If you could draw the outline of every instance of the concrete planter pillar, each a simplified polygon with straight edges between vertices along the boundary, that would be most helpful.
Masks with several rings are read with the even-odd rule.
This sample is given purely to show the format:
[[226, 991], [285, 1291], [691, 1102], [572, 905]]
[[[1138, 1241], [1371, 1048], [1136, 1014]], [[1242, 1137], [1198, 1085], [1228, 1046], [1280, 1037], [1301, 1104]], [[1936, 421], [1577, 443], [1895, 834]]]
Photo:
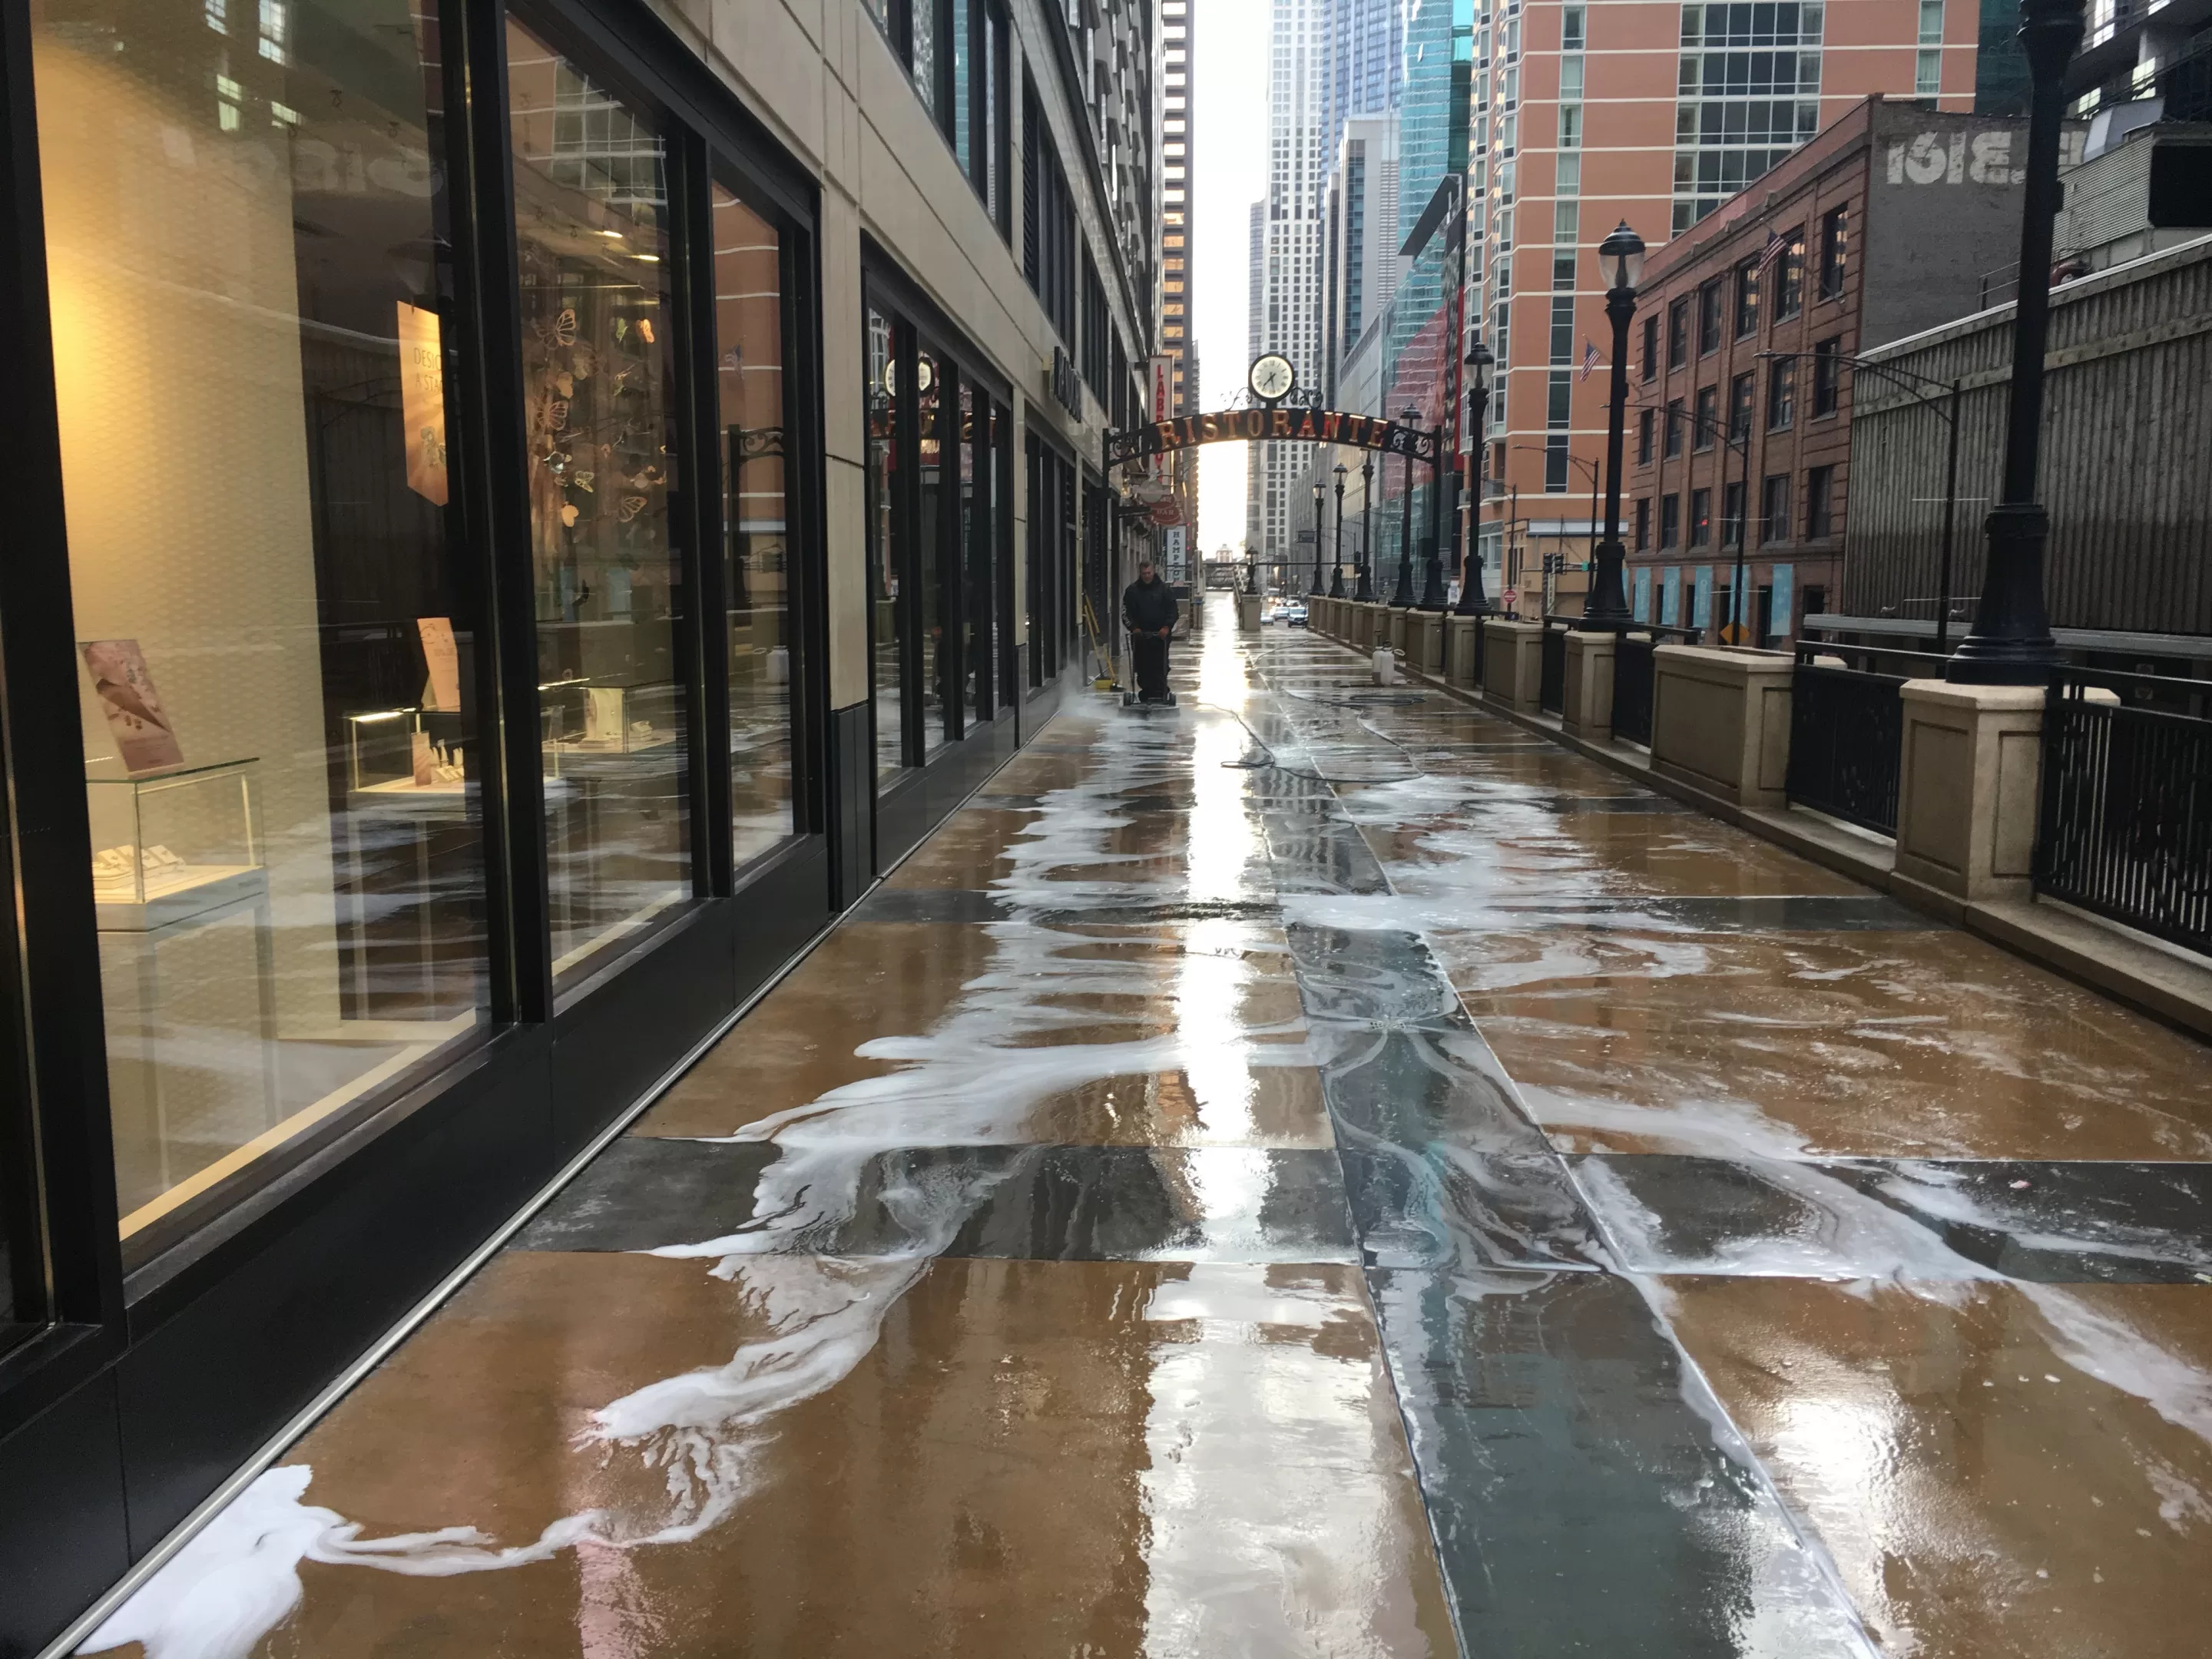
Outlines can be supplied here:
[[1471, 688], [1475, 685], [1476, 652], [1480, 619], [1474, 617], [1447, 615], [1443, 618], [1444, 642], [1442, 673], [1449, 684]]
[[1440, 676], [1443, 673], [1444, 617], [1439, 612], [1414, 612], [1407, 614], [1406, 655], [1408, 665], [1424, 673]]
[[1394, 650], [1402, 653], [1408, 650], [1409, 624], [1413, 612], [1394, 609], [1388, 611], [1387, 636], [1388, 641]]
[[1563, 730], [1586, 741], [1604, 742], [1611, 740], [1616, 636], [1611, 633], [1571, 631], [1565, 641], [1565, 674], [1563, 692]]
[[[1786, 656], [1664, 644], [1654, 652], [1651, 757], [1655, 772], [1751, 809], [1773, 811], [1785, 806], [1793, 661]], [[1608, 672], [1607, 720], [1609, 726], [1610, 677]]]
[[1895, 875], [1951, 899], [1968, 902], [2027, 898], [2032, 893], [2032, 864], [2038, 816], [2045, 691], [2039, 687], [1961, 685], [1935, 680], [1911, 680], [1901, 689], [1902, 740]]
[[1237, 595], [1237, 625], [1240, 631], [1257, 632], [1261, 627], [1262, 597], [1256, 594], [1240, 593]]
[[1483, 688], [1486, 697], [1517, 712], [1535, 713], [1539, 708], [1541, 680], [1541, 623], [1491, 619], [1484, 623], [1486, 647]]

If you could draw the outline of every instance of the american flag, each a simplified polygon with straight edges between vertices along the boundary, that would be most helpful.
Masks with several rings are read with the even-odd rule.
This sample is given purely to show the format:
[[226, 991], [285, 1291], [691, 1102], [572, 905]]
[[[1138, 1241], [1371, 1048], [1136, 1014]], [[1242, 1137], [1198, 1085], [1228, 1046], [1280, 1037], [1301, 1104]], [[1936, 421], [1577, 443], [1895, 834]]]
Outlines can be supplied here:
[[1771, 228], [1759, 263], [1759, 269], [1763, 271], [1766, 266], [1785, 252], [1790, 245], [1778, 233]]
[[1594, 343], [1587, 338], [1579, 379], [1585, 382], [1599, 365], [1601, 361], [1599, 351]]

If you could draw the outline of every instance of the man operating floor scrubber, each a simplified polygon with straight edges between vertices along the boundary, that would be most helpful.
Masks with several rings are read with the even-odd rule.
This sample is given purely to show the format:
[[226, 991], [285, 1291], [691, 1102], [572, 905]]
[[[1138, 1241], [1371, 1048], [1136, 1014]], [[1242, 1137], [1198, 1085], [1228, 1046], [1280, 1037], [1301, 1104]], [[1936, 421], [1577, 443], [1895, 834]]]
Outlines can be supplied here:
[[1149, 561], [1139, 563], [1138, 579], [1127, 586], [1123, 596], [1123, 616], [1131, 636], [1132, 667], [1137, 685], [1133, 697], [1125, 694], [1124, 702], [1175, 707], [1176, 700], [1168, 685], [1169, 642], [1179, 619], [1179, 608], [1171, 586], [1160, 580]]

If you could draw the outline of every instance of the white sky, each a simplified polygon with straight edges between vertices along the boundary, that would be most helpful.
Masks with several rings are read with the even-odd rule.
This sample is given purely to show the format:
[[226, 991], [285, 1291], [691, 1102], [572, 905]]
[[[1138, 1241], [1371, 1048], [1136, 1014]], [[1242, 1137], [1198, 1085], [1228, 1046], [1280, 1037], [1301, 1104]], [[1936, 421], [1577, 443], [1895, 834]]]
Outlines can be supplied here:
[[[1201, 373], [1201, 403], [1206, 410], [1223, 408], [1243, 386], [1248, 368], [1249, 207], [1265, 194], [1267, 176], [1266, 81], [1268, 57], [1269, 0], [1192, 0], [1194, 74], [1192, 336]], [[1218, 444], [1201, 448], [1200, 548], [1209, 556], [1223, 544], [1241, 550], [1245, 528], [1246, 444]]]

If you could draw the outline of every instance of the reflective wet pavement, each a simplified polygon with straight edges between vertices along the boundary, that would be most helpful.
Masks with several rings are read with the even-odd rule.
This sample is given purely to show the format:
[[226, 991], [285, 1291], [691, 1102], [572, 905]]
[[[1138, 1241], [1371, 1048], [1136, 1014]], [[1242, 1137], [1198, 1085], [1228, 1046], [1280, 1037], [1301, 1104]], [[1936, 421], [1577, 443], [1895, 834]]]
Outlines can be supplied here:
[[2212, 1099], [2203, 1047], [1437, 693], [1365, 686], [1363, 663], [1319, 639], [1212, 629], [1179, 653], [1176, 714], [1074, 707], [902, 866], [672, 1091], [115, 1619], [96, 1644], [173, 1659], [265, 1654], [1467, 1656], [2201, 1655], [2212, 1598]]

